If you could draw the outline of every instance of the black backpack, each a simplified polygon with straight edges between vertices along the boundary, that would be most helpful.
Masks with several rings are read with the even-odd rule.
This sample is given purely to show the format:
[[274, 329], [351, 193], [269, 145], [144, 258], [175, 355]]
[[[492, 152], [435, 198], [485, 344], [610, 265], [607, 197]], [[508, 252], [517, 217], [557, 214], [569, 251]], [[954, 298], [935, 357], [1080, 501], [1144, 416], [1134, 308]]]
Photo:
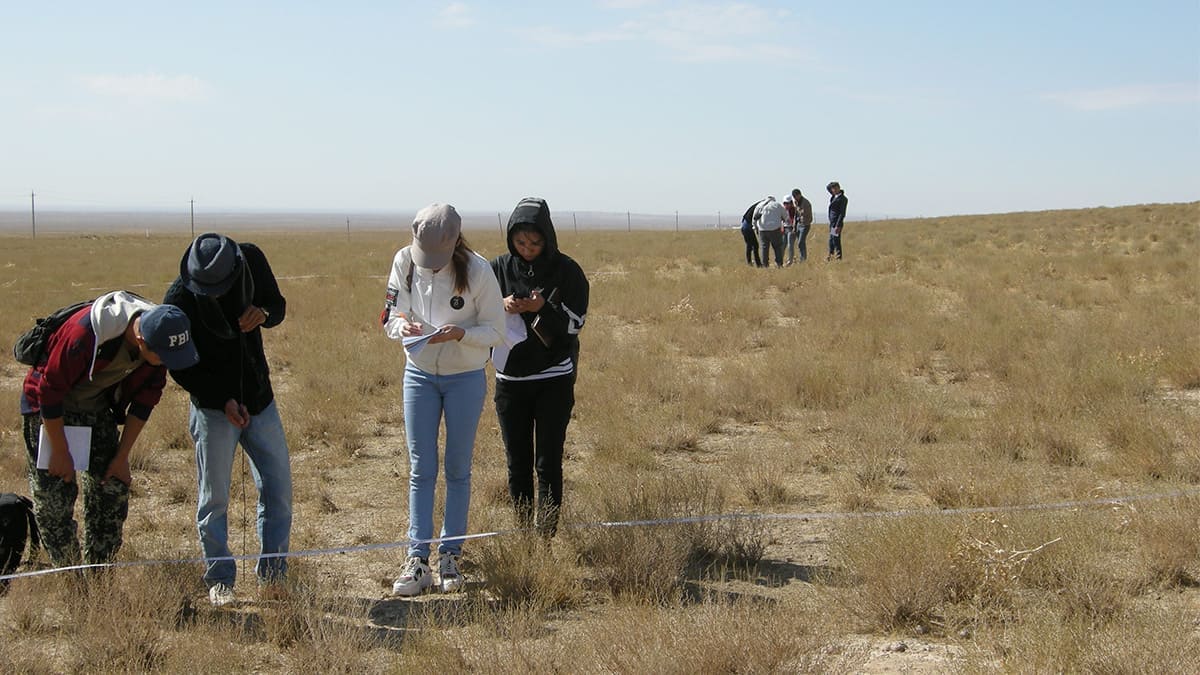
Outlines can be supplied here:
[[[19, 566], [26, 547], [29, 540], [31, 554], [36, 552], [40, 545], [40, 538], [34, 515], [32, 502], [26, 497], [10, 493], [1, 493], [0, 498], [0, 575], [12, 574]], [[0, 594], [7, 589], [8, 581], [0, 581]]]
[[89, 300], [58, 309], [46, 317], [37, 319], [35, 325], [19, 337], [13, 347], [14, 358], [20, 363], [31, 366], [37, 365], [44, 354], [47, 342], [52, 334], [73, 315], [81, 309], [91, 304], [93, 300]]

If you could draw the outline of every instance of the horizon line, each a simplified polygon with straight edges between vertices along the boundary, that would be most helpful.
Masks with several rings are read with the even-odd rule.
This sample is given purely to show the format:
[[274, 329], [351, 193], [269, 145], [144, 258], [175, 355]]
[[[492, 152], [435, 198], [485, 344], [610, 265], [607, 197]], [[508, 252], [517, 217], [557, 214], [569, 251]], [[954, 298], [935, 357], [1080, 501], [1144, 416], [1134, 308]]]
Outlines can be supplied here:
[[[347, 217], [357, 215], [377, 217], [405, 216], [416, 213], [420, 208], [365, 208], [350, 210], [327, 208], [292, 208], [225, 206], [202, 211], [203, 216], [258, 215], [299, 215]], [[969, 212], [934, 214], [878, 213], [862, 212], [862, 216], [849, 221], [916, 220], [940, 218], [1005, 215], [1023, 213], [1036, 213], [1150, 206], [1186, 205], [1200, 203], [1200, 199], [1187, 201], [1165, 202], [1142, 202], [1049, 208], [1045, 209], [986, 212]], [[720, 218], [724, 225], [724, 210], [686, 213], [674, 210], [661, 212], [594, 209], [570, 209], [558, 208], [551, 211], [561, 219], [566, 214], [598, 216], [673, 219]], [[52, 208], [37, 208], [34, 214], [95, 214], [116, 215], [123, 214], [189, 216], [189, 209], [178, 210], [161, 207], [71, 206], [57, 206]], [[511, 210], [471, 209], [459, 210], [460, 214], [478, 217], [503, 216]], [[14, 216], [27, 217], [31, 210], [27, 208], [0, 205], [0, 216]], [[738, 216], [734, 215], [728, 222], [736, 226]]]

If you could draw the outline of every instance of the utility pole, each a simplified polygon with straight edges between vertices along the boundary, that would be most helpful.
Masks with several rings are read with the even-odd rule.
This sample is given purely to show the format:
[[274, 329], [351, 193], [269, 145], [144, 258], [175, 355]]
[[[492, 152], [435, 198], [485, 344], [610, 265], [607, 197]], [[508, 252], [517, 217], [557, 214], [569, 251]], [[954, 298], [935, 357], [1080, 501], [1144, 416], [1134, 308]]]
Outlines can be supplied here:
[[630, 214], [627, 210], [627, 231], [631, 233], [631, 223]]
[[350, 238], [350, 220], [348, 216], [346, 219], [346, 227], [348, 241]]
[[679, 230], [679, 217], [677, 209], [675, 212], [675, 230], [677, 234]]
[[35, 193], [31, 191], [31, 222], [32, 238], [36, 239], [36, 217], [34, 197], [35, 197]]
[[717, 214], [718, 216], [718, 229], [722, 228], [721, 227], [721, 213], [719, 210]]
[[191, 199], [189, 203], [190, 203], [190, 215], [191, 231], [191, 235], [193, 240], [195, 239], [195, 235], [194, 230], [195, 230], [194, 223], [194, 199]]
[[577, 221], [576, 214], [575, 212], [572, 213], [574, 228], [574, 230], [577, 235], [578, 232], [578, 225]]
[[502, 215], [498, 211], [497, 218], [499, 230], [500, 235], [502, 239], [505, 237], [504, 226], [502, 220]]

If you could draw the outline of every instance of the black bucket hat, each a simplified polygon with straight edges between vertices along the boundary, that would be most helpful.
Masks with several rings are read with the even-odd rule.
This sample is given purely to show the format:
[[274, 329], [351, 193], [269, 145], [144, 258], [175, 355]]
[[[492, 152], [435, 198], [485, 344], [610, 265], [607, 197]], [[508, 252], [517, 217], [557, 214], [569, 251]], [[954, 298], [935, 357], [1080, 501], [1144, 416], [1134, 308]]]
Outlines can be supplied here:
[[218, 233], [206, 233], [197, 237], [182, 257], [180, 265], [180, 276], [186, 288], [197, 295], [219, 297], [228, 292], [241, 275], [243, 264], [243, 258], [240, 248], [232, 239]]

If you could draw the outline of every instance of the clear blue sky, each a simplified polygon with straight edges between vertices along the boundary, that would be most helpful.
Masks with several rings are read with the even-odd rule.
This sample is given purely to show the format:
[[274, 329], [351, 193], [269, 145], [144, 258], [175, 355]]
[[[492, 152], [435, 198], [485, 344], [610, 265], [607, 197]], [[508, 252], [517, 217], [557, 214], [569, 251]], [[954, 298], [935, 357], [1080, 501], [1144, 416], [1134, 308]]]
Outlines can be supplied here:
[[828, 180], [840, 180], [850, 199], [850, 216], [936, 215], [1200, 200], [1200, 2], [883, 1], [837, 3], [684, 1], [500, 2], [115, 2], [7, 3], [0, 33], [0, 208], [28, 209], [30, 192], [37, 192], [39, 208], [185, 208], [189, 198], [208, 209], [406, 210], [442, 200], [467, 210], [507, 210], [526, 194], [546, 197], [554, 209], [735, 214], [759, 196], [799, 187], [822, 209]]

